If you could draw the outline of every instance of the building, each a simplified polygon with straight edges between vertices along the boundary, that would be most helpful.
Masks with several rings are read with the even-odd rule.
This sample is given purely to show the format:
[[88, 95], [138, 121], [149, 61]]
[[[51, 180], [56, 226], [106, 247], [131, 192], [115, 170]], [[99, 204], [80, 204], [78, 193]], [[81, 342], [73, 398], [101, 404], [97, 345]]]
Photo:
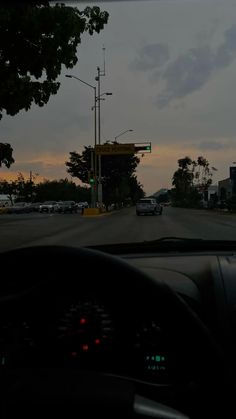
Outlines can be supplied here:
[[210, 185], [208, 188], [208, 190], [206, 192], [205, 200], [210, 201], [210, 200], [214, 200], [215, 197], [218, 196], [218, 185]]
[[219, 200], [223, 201], [231, 197], [233, 192], [232, 187], [232, 181], [229, 177], [218, 182], [218, 192]]

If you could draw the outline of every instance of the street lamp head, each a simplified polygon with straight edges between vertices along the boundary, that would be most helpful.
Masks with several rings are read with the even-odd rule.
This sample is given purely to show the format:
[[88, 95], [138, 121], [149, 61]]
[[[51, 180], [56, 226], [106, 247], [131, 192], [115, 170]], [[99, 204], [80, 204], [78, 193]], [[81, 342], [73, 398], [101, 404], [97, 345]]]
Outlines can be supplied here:
[[110, 92], [107, 92], [105, 94], [108, 96], [110, 96], [114, 93]]
[[70, 78], [72, 78], [72, 76], [67, 74], [66, 73], [65, 77]]
[[124, 131], [119, 134], [120, 135], [115, 136], [115, 142], [117, 138], [128, 132], [133, 132], [133, 129], [128, 129]]

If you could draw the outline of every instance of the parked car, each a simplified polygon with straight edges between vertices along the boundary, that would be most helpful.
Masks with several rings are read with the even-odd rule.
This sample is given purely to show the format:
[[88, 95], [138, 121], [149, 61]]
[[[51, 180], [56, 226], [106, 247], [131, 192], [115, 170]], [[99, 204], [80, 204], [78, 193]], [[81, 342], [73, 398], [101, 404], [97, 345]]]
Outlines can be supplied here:
[[12, 213], [28, 213], [32, 211], [32, 207], [31, 204], [24, 202], [17, 202], [12, 206], [8, 208], [9, 211], [7, 212]]
[[229, 206], [226, 200], [221, 200], [217, 202], [217, 208], [222, 209], [228, 209], [229, 207]]
[[60, 213], [76, 213], [77, 211], [77, 204], [73, 201], [64, 201], [60, 203], [59, 202], [58, 211]]
[[161, 215], [163, 210], [163, 207], [159, 204], [157, 203], [155, 199], [149, 198], [143, 198], [138, 201], [136, 205], [136, 213], [138, 216], [142, 214], [151, 214], [155, 215], [157, 214]]
[[51, 213], [57, 211], [59, 207], [58, 203], [55, 201], [48, 201], [44, 202], [41, 206], [40, 204], [39, 211], [41, 213], [46, 212]]
[[32, 203], [32, 210], [35, 211], [39, 211], [40, 207], [42, 204], [42, 202], [35, 202], [37, 203]]

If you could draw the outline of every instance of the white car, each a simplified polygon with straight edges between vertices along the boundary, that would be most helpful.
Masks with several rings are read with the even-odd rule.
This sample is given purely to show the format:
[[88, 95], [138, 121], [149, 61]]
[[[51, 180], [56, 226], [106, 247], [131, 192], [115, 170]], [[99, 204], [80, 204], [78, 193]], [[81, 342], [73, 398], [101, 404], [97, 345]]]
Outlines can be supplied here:
[[155, 215], [157, 214], [161, 215], [163, 210], [163, 207], [159, 204], [157, 203], [155, 199], [149, 198], [143, 198], [138, 201], [136, 205], [136, 215], [147, 214], [151, 214]]
[[51, 213], [57, 211], [59, 207], [58, 203], [55, 201], [47, 201], [42, 204], [41, 204], [39, 208], [39, 212], [46, 212]]

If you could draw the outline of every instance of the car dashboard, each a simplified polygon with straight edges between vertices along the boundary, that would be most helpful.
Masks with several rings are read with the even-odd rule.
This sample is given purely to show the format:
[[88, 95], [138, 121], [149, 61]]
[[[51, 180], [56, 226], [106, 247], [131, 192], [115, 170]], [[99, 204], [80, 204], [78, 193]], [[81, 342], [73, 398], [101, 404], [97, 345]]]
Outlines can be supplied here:
[[[64, 281], [48, 281], [49, 277], [45, 271], [43, 276], [39, 275], [36, 281], [27, 279], [20, 284], [16, 281], [10, 286], [2, 288], [0, 310], [0, 373], [17, 368], [62, 368], [105, 373], [134, 383], [143, 395], [148, 395], [155, 399], [158, 393], [158, 399], [183, 410], [186, 393], [191, 401], [198, 393], [200, 383], [197, 369], [185, 348], [188, 337], [178, 333], [176, 323], [174, 336], [158, 311], [148, 309], [148, 302], [139, 302], [134, 311], [132, 305], [137, 298], [135, 287], [129, 297], [133, 302], [123, 301], [121, 292], [107, 293], [97, 287], [80, 291], [79, 283], [87, 281], [86, 274], [74, 273], [72, 282], [65, 276]], [[235, 370], [234, 362], [236, 315], [236, 257], [233, 252], [214, 254], [203, 254], [123, 254], [118, 256], [127, 264], [155, 281], [164, 283], [176, 293], [196, 315], [207, 328], [229, 361], [231, 370]], [[55, 276], [59, 274], [55, 266]], [[112, 272], [108, 273], [112, 282]], [[95, 280], [99, 283], [99, 275]], [[124, 281], [129, 281], [128, 275]], [[169, 307], [171, 320], [171, 307]]]

